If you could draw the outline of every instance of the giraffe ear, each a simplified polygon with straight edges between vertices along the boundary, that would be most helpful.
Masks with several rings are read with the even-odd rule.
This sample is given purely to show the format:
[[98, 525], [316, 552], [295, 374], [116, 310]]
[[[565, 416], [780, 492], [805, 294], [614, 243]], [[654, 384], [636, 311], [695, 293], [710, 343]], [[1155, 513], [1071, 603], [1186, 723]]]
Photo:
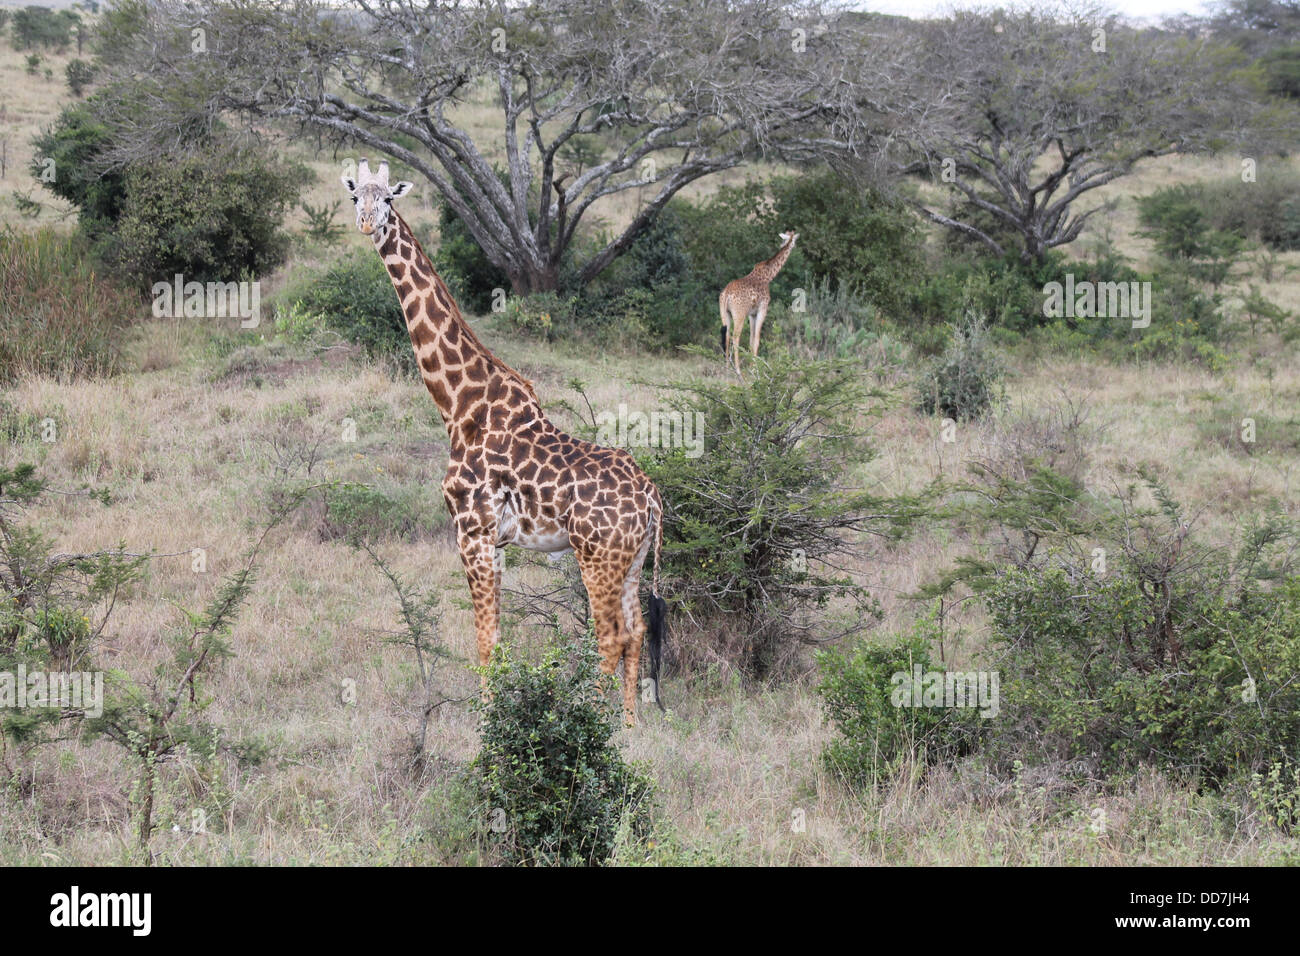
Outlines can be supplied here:
[[391, 195], [393, 199], [399, 198], [410, 192], [413, 188], [413, 183], [406, 181], [400, 181], [391, 188]]
[[342, 183], [349, 194], [355, 194], [357, 184], [354, 178], [345, 174], [341, 178]]

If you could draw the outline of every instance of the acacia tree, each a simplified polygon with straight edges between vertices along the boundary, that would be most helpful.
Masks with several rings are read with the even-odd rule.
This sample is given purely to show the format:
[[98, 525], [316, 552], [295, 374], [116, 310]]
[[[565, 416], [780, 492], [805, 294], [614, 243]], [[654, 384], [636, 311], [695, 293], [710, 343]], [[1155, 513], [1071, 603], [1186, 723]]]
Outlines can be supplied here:
[[909, 26], [922, 41], [918, 85], [904, 92], [931, 104], [924, 121], [909, 125], [897, 166], [912, 173], [925, 173], [958, 192], [957, 203], [945, 205], [917, 200], [916, 206], [926, 218], [976, 239], [998, 256], [1017, 251], [1024, 261], [1041, 261], [1049, 249], [1074, 241], [1100, 206], [1080, 211], [1076, 204], [1085, 194], [1126, 175], [1144, 158], [1222, 148], [1284, 128], [1290, 120], [1276, 107], [1268, 106], [1237, 50], [1156, 30], [1135, 30], [1091, 11], [1045, 13], [1031, 9], [956, 13], [948, 19]]
[[[137, 149], [181, 138], [179, 130], [235, 114], [251, 120], [289, 119], [350, 145], [385, 154], [429, 181], [519, 293], [556, 288], [562, 258], [573, 245], [580, 223], [610, 197], [635, 191], [640, 203], [629, 225], [586, 250], [576, 265], [577, 282], [587, 282], [620, 254], [686, 184], [760, 156], [794, 162], [860, 154], [886, 119], [869, 94], [902, 62], [897, 37], [873, 36], [860, 18], [836, 16], [811, 0], [552, 0], [521, 5], [498, 0], [360, 0], [343, 7], [321, 0], [126, 0], [105, 30], [100, 64], [123, 84], [114, 121]], [[491, 134], [461, 106], [490, 91], [496, 112]]]

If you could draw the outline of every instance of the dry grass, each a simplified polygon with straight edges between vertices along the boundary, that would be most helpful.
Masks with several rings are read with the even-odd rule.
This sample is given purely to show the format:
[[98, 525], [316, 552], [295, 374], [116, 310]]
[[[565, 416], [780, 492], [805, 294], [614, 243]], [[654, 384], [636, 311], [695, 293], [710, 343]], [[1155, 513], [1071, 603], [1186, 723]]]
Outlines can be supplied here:
[[[19, 411], [58, 419], [61, 440], [4, 448], [2, 463], [35, 458], [60, 489], [88, 482], [114, 490], [112, 508], [64, 499], [33, 516], [61, 548], [113, 547], [120, 541], [166, 553], [207, 548], [208, 573], [194, 574], [187, 556], [156, 559], [140, 589], [115, 615], [105, 659], [138, 674], [160, 656], [175, 603], [198, 607], [239, 559], [267, 490], [276, 480], [275, 442], [294, 435], [324, 439], [313, 478], [437, 484], [446, 454], [445, 436], [421, 388], [345, 355], [331, 360], [273, 345], [249, 345], [263, 360], [259, 387], [228, 375], [212, 344], [238, 333], [160, 322], [144, 326], [136, 352], [169, 358], [133, 375], [68, 385], [28, 377], [10, 395]], [[648, 762], [678, 840], [727, 860], [757, 863], [1146, 863], [1261, 862], [1296, 853], [1295, 843], [1263, 831], [1225, 832], [1210, 803], [1154, 777], [1104, 794], [1065, 794], [1049, 778], [1010, 788], [967, 769], [904, 782], [881, 795], [853, 795], [825, 773], [818, 756], [829, 735], [815, 694], [803, 683], [761, 689], [699, 675], [668, 683], [669, 719], [653, 714], [619, 739], [630, 757]], [[154, 848], [172, 862], [340, 863], [387, 859], [408, 863], [445, 861], [436, 832], [443, 770], [421, 781], [405, 772], [415, 680], [401, 652], [383, 643], [384, 631], [397, 627], [394, 597], [369, 563], [341, 542], [322, 541], [311, 513], [276, 533], [233, 639], [236, 655], [215, 679], [212, 718], [234, 737], [251, 736], [269, 744], [274, 759], [256, 770], [222, 769], [230, 798], [223, 820], [202, 838], [161, 832]], [[1060, 381], [1071, 381], [1090, 403], [1098, 437], [1089, 445], [1089, 482], [1102, 484], [1143, 460], [1165, 468], [1176, 491], [1205, 509], [1208, 526], [1225, 535], [1243, 508], [1287, 498], [1300, 456], [1295, 449], [1247, 457], [1205, 440], [1197, 425], [1208, 407], [1284, 408], [1300, 393], [1300, 373], [1290, 368], [1271, 379], [1248, 367], [1221, 378], [1186, 367], [1133, 368], [1049, 363], [1018, 370], [1012, 404], [1038, 409], [1056, 400]], [[40, 757], [42, 788], [0, 830], [0, 859], [106, 863], [127, 859], [129, 769], [107, 745], [69, 745]], [[483, 333], [490, 346], [536, 379], [541, 397], [553, 410], [575, 374], [587, 379], [595, 408], [657, 405], [656, 381], [717, 372], [697, 360], [605, 354], [598, 358], [511, 337], [489, 325]], [[966, 426], [955, 445], [938, 442], [936, 423], [900, 407], [887, 413], [875, 437], [882, 451], [867, 479], [897, 489], [943, 474], [956, 476], [998, 436], [995, 423]], [[472, 624], [456, 554], [445, 537], [387, 541], [381, 549], [400, 572], [445, 594], [444, 637], [462, 661], [472, 660]], [[937, 527], [894, 551], [866, 556], [859, 571], [885, 602], [888, 626], [905, 626], [917, 608], [902, 597], [969, 543]], [[463, 763], [476, 751], [476, 719], [462, 701], [437, 710], [429, 739], [441, 767]], [[161, 819], [183, 818], [200, 788], [191, 770], [166, 793]], [[478, 680], [463, 663], [444, 665], [438, 691], [451, 698], [472, 698]], [[949, 659], [962, 660], [983, 641], [977, 614], [954, 619], [959, 635]], [[557, 572], [529, 567], [506, 570], [539, 585]], [[1106, 807], [1109, 828], [1103, 837], [1090, 830], [1093, 805]], [[356, 445], [341, 442], [340, 422], [348, 416], [360, 423]], [[343, 705], [339, 692], [347, 679], [357, 682], [357, 704]], [[527, 629], [506, 638], [535, 647], [543, 636]]]
[[[312, 480], [389, 481], [402, 488], [437, 486], [446, 456], [446, 436], [423, 389], [342, 352], [319, 354], [266, 340], [270, 333], [166, 321], [145, 323], [130, 348], [135, 371], [109, 380], [66, 384], [29, 375], [6, 395], [20, 414], [55, 418], [60, 440], [0, 447], [0, 465], [35, 460], [57, 488], [108, 487], [113, 506], [62, 497], [32, 516], [61, 549], [151, 548], [163, 555], [114, 617], [102, 659], [139, 676], [161, 658], [176, 605], [201, 607], [247, 547], [286, 442], [322, 442]], [[396, 571], [444, 594], [443, 638], [460, 661], [442, 665], [437, 688], [454, 702], [436, 710], [429, 735], [434, 768], [420, 778], [407, 771], [416, 679], [404, 655], [383, 641], [397, 623], [395, 598], [370, 563], [340, 541], [321, 541], [318, 515], [309, 510], [270, 539], [251, 598], [231, 637], [235, 654], [212, 683], [212, 719], [234, 736], [262, 740], [272, 756], [257, 768], [220, 761], [219, 786], [228, 796], [205, 836], [169, 829], [211, 792], [187, 757], [161, 795], [154, 851], [172, 863], [439, 863], [465, 859], [442, 840], [451, 774], [477, 751], [477, 720], [465, 701], [474, 695], [472, 619], [457, 555], [445, 536], [433, 533], [380, 545]], [[676, 840], [727, 861], [766, 864], [1141, 864], [1264, 863], [1300, 860], [1299, 842], [1256, 827], [1235, 809], [1149, 775], [1093, 793], [1067, 790], [1049, 767], [1006, 783], [966, 767], [903, 779], [884, 793], [852, 794], [825, 771], [818, 755], [831, 734], [808, 682], [756, 688], [708, 674], [668, 681], [669, 718], [654, 713], [618, 739], [629, 757], [647, 762]], [[1203, 514], [1209, 534], [1227, 536], [1242, 513], [1272, 501], [1295, 507], [1300, 450], [1283, 440], [1248, 455], [1204, 424], [1247, 415], [1290, 422], [1300, 394], [1300, 369], [1292, 356], [1267, 365], [1244, 360], [1222, 375], [1186, 366], [1105, 366], [1076, 361], [1023, 362], [1014, 370], [1005, 420], [961, 426], [956, 444], [940, 441], [938, 423], [901, 406], [887, 412], [873, 435], [880, 454], [860, 478], [887, 491], [915, 488], [938, 476], [964, 476], [967, 463], [994, 450], [1016, 410], [1042, 410], [1067, 393], [1088, 401], [1096, 431], [1083, 466], [1090, 486], [1105, 487], [1144, 462], [1163, 469], [1174, 491]], [[67, 744], [38, 753], [33, 788], [0, 813], [0, 863], [113, 864], [131, 859], [130, 766], [107, 744]], [[722, 371], [697, 357], [655, 357], [516, 338], [489, 324], [481, 330], [488, 345], [531, 378], [562, 426], [568, 379], [582, 378], [596, 410], [660, 405], [657, 383]], [[933, 527], [898, 548], [865, 550], [857, 572], [885, 605], [884, 630], [906, 627], [918, 610], [906, 596], [975, 542], [946, 527]], [[0, 83], [7, 92], [5, 130], [23, 144], [66, 96], [62, 84], [27, 78], [9, 56], [0, 56]], [[1218, 171], [1211, 163], [1178, 159], [1151, 164], [1115, 187], [1122, 196]], [[984, 642], [983, 621], [969, 608], [957, 613], [950, 660], [964, 660]], [[330, 157], [311, 157], [319, 180], [304, 197], [317, 206], [338, 198]], [[1112, 220], [1123, 249], [1138, 254], [1129, 201]], [[505, 574], [539, 585], [556, 571], [510, 567]], [[1284, 301], [1300, 302], [1300, 282], [1269, 290]], [[517, 645], [536, 646], [541, 635], [521, 629], [506, 636]], [[603, 214], [616, 224], [631, 214], [630, 197]], [[188, 552], [206, 548], [207, 573], [192, 572]], [[342, 441], [343, 418], [358, 422], [357, 443]], [[474, 122], [489, 131], [494, 112], [480, 103]], [[348, 679], [356, 683], [356, 704], [344, 704], [340, 691]], [[427, 196], [413, 220], [434, 220]], [[1098, 807], [1106, 812], [1104, 833], [1092, 827]], [[266, 281], [265, 296], [283, 281], [284, 272]], [[10, 185], [25, 161], [11, 161]]]

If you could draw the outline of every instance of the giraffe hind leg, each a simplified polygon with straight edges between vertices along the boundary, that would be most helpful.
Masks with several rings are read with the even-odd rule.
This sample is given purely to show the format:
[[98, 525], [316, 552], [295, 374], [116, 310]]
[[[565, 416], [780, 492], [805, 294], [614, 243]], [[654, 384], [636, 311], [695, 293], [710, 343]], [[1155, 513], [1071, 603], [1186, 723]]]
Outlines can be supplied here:
[[[642, 614], [639, 591], [640, 581], [645, 559], [653, 540], [652, 526], [647, 528], [646, 536], [632, 562], [623, 581], [621, 599], [623, 620], [627, 635], [624, 656], [623, 690], [624, 696], [624, 712], [629, 724], [634, 723], [636, 698], [640, 688], [640, 659], [646, 627]], [[651, 688], [658, 703], [658, 687]], [[657, 682], [659, 674], [655, 673], [652, 678]]]
[[[602, 674], [612, 675], [616, 672], [619, 661], [623, 660], [632, 638], [624, 615], [623, 602], [623, 585], [626, 567], [609, 552], [579, 556], [579, 563], [593, 618]], [[624, 713], [625, 721], [630, 725], [635, 722], [635, 674], [629, 680], [629, 662], [625, 661]]]

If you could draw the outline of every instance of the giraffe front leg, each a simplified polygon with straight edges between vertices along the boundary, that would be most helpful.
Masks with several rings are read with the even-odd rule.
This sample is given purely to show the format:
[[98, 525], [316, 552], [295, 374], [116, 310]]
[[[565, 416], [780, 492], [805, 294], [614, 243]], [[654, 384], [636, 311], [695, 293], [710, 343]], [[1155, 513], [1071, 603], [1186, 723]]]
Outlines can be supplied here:
[[[499, 638], [501, 567], [495, 533], [460, 534], [458, 542], [474, 609], [477, 648], [480, 665], [487, 666]], [[486, 675], [482, 680], [486, 685]]]
[[756, 313], [751, 323], [751, 352], [757, 358], [759, 347], [762, 327], [764, 323], [770, 299], [764, 299], [758, 306]]

